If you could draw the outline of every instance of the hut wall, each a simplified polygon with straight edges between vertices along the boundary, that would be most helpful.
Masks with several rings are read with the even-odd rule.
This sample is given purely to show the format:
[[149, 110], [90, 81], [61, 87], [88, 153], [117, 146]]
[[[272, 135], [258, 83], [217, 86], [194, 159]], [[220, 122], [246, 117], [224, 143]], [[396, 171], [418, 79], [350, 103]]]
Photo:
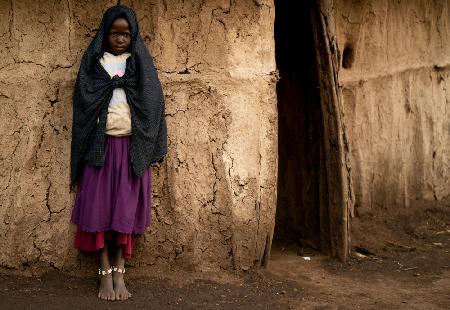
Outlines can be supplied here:
[[[161, 268], [179, 267], [199, 270], [241, 268], [245, 269], [262, 264], [271, 239], [274, 224], [276, 193], [277, 145], [276, 82], [273, 33], [274, 8], [271, 0], [214, 1], [199, 1], [145, 0], [147, 1], [120, 1], [134, 8], [138, 16], [142, 36], [153, 55], [164, 88], [169, 138], [169, 152], [163, 164], [153, 168], [153, 195], [152, 226], [138, 242], [131, 265]], [[39, 1], [20, 0], [1, 2], [0, 11], [0, 105], [0, 177], [0, 266], [19, 269], [25, 266], [40, 267], [51, 266], [60, 269], [72, 270], [93, 262], [88, 256], [78, 254], [71, 245], [75, 227], [70, 222], [74, 193], [69, 191], [69, 172], [72, 108], [71, 100], [75, 78], [83, 52], [96, 32], [103, 12], [117, 1]]]
[[380, 213], [386, 220], [398, 213], [411, 213], [425, 202], [442, 202], [450, 195], [450, 122], [450, 110], [448, 106], [450, 98], [450, 4], [447, 0], [427, 1], [418, 0], [408, 1], [356, 1], [345, 0], [334, 2], [334, 17], [336, 25], [336, 37], [343, 63], [339, 74], [342, 91], [346, 132], [350, 147], [351, 171], [357, 213], [361, 215]]

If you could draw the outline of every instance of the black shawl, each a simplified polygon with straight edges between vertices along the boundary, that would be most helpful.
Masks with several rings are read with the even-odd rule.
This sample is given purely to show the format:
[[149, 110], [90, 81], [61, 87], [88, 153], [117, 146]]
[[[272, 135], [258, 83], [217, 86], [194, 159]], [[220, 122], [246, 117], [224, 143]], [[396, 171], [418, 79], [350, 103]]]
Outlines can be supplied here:
[[[135, 174], [140, 177], [151, 164], [161, 160], [167, 152], [167, 132], [164, 114], [164, 97], [159, 79], [151, 57], [140, 35], [135, 14], [131, 9], [125, 6], [120, 5], [109, 8], [105, 13], [98, 31], [82, 58], [76, 82], [73, 100], [73, 116], [71, 158], [71, 185], [76, 183], [85, 164], [93, 166], [102, 166], [104, 161], [104, 148], [106, 121], [109, 102], [114, 89], [119, 87], [124, 89], [131, 114], [132, 136], [130, 153], [132, 166]], [[127, 59], [125, 74], [121, 77], [115, 76], [111, 78], [101, 65], [99, 61], [105, 51], [109, 27], [119, 17], [123, 17], [128, 21], [132, 35], [130, 50], [131, 56]]]

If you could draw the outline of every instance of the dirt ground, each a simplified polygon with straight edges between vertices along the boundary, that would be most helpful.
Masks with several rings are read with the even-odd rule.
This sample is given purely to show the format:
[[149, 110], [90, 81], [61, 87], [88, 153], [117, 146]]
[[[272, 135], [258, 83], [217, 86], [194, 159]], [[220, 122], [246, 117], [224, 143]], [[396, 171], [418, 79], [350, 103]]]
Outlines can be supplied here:
[[[274, 244], [268, 268], [241, 273], [195, 273], [175, 272], [150, 278], [137, 278], [129, 281], [129, 287], [133, 295], [132, 299], [122, 302], [111, 302], [101, 301], [96, 298], [96, 278], [83, 278], [66, 275], [55, 270], [40, 277], [22, 277], [9, 274], [4, 270], [0, 276], [0, 309], [120, 309], [125, 306], [132, 309], [361, 309], [450, 309], [450, 211], [448, 207], [429, 207], [424, 208], [416, 215], [407, 217], [400, 214], [387, 221], [379, 222], [376, 215], [364, 214], [364, 220], [354, 219], [353, 224], [355, 237], [351, 260], [344, 264], [319, 254], [308, 248], [302, 249], [296, 244], [285, 245]], [[130, 266], [129, 273], [136, 272]]]

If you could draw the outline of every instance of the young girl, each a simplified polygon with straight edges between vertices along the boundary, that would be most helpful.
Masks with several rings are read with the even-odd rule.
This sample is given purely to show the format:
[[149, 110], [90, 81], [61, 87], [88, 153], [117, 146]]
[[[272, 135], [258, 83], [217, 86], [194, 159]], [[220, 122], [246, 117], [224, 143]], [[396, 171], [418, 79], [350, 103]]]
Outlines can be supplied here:
[[136, 235], [142, 234], [150, 224], [151, 188], [151, 172], [148, 166], [163, 159], [167, 149], [167, 139], [163, 93], [152, 59], [140, 35], [135, 14], [130, 8], [120, 5], [109, 8], [104, 15], [98, 31], [83, 56], [76, 82], [73, 103], [73, 116], [71, 162], [71, 184], [79, 183], [71, 220], [78, 226], [74, 242], [76, 248], [86, 251], [98, 251], [100, 259], [99, 273], [101, 281], [98, 297], [107, 300], [127, 300], [131, 295], [124, 284], [125, 260], [131, 256]]

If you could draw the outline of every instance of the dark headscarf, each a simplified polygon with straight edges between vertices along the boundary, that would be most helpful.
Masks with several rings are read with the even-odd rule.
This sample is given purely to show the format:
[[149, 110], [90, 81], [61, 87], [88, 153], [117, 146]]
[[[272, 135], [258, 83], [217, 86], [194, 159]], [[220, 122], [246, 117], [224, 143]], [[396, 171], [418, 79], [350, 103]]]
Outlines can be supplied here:
[[[167, 132], [164, 114], [164, 97], [159, 79], [151, 57], [140, 35], [135, 14], [131, 9], [125, 6], [119, 5], [110, 8], [105, 12], [98, 31], [82, 58], [77, 78], [73, 100], [73, 115], [71, 161], [71, 185], [75, 184], [85, 164], [93, 166], [102, 166], [104, 161], [104, 147], [106, 122], [108, 107], [114, 88], [124, 88], [131, 115], [132, 134], [131, 147], [131, 161], [134, 172], [137, 176], [141, 176], [150, 165], [162, 159], [167, 151]], [[105, 51], [109, 28], [118, 17], [124, 17], [129, 23], [132, 37], [129, 51], [132, 55], [127, 59], [125, 74], [121, 77], [115, 76], [111, 78], [101, 65], [99, 61]]]

